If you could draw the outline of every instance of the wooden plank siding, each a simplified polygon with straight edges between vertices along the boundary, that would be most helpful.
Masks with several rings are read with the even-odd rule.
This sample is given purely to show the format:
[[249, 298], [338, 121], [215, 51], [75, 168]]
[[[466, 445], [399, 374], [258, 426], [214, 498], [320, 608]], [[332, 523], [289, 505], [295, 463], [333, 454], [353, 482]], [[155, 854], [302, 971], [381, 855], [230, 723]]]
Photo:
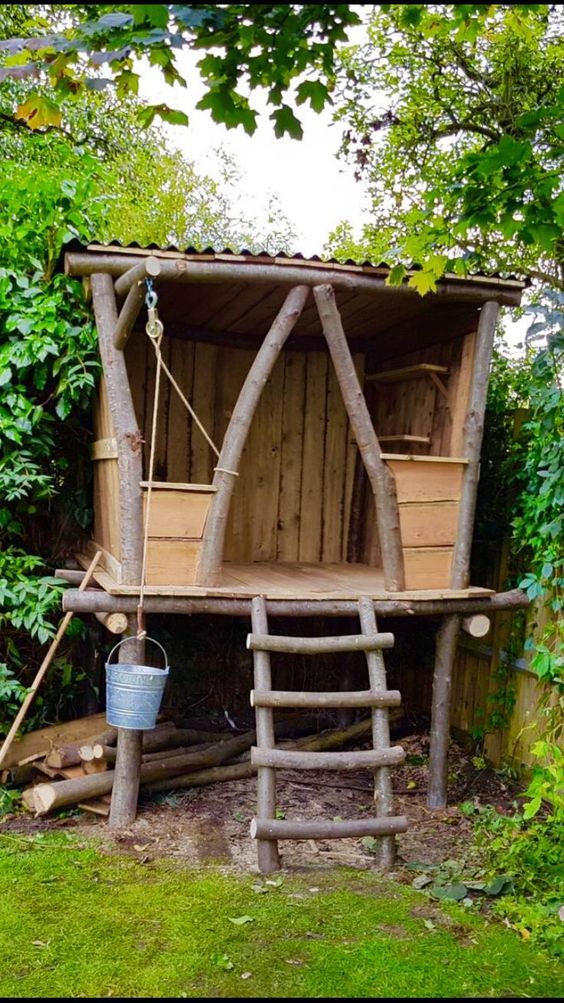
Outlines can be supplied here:
[[[231, 561], [339, 562], [345, 559], [354, 472], [357, 450], [333, 369], [326, 352], [283, 351], [262, 394], [244, 450], [232, 502], [226, 539], [225, 559]], [[219, 449], [240, 390], [255, 356], [255, 351], [171, 338], [162, 353], [192, 406]], [[165, 378], [161, 390], [156, 448], [155, 479], [168, 482], [211, 483], [216, 458]], [[147, 473], [155, 373], [155, 355], [142, 334], [136, 331], [128, 344], [126, 354], [135, 406], [144, 438], [145, 477]], [[354, 365], [362, 378], [365, 355], [357, 353]]]

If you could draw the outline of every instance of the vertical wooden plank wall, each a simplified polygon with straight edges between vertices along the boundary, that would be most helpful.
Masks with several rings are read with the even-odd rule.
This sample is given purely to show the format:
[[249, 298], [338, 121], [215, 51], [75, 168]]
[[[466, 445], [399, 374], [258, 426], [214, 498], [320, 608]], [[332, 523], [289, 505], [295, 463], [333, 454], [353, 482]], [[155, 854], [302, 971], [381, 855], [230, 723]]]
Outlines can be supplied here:
[[[94, 519], [94, 539], [110, 554], [114, 555], [118, 561], [121, 549], [120, 538], [119, 488], [119, 476], [117, 454], [115, 458], [95, 460], [95, 472], [93, 497]], [[98, 395], [94, 405], [93, 426], [95, 441], [110, 439], [115, 436], [109, 407], [105, 380], [103, 376], [100, 381]]]
[[[277, 362], [261, 398], [244, 451], [229, 518], [225, 559], [237, 561], [269, 561], [338, 562], [345, 559], [355, 461], [357, 451], [328, 353], [284, 351]], [[166, 361], [216, 444], [220, 446], [237, 397], [255, 355], [254, 351], [171, 338], [166, 348]], [[216, 459], [175, 394], [165, 387], [161, 394], [156, 455], [156, 480], [210, 484]], [[145, 336], [135, 331], [125, 350], [136, 410], [144, 432], [147, 453], [154, 387], [154, 354]], [[358, 353], [354, 363], [362, 375], [364, 356]]]

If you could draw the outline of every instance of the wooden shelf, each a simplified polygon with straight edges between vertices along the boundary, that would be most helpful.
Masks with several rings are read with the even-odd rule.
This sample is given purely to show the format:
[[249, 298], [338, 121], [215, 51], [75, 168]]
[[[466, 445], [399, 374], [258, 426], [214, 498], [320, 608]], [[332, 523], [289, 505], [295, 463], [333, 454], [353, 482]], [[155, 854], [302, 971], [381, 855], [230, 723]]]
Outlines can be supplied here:
[[427, 363], [421, 363], [415, 365], [393, 370], [365, 375], [366, 382], [391, 383], [401, 382], [405, 380], [435, 375], [448, 375], [449, 371], [449, 367]]
[[400, 443], [413, 444], [430, 445], [431, 441], [430, 437], [405, 434], [406, 435], [389, 435], [377, 436], [380, 443], [390, 443], [395, 442]]

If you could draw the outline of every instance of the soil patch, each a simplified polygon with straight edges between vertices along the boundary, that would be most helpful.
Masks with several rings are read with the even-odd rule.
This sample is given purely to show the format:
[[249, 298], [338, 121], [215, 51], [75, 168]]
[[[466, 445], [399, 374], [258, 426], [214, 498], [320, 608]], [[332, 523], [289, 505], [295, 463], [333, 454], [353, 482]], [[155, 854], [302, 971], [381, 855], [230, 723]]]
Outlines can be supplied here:
[[[217, 862], [230, 869], [247, 872], [256, 870], [256, 846], [249, 836], [249, 825], [256, 805], [256, 778], [153, 796], [141, 795], [138, 818], [127, 833], [111, 834], [104, 819], [77, 811], [61, 817], [35, 819], [21, 814], [4, 818], [0, 831], [26, 834], [63, 829], [101, 839], [107, 852], [124, 853], [145, 861], [167, 858], [194, 863]], [[400, 739], [406, 753], [406, 763], [393, 771], [396, 813], [408, 816], [410, 829], [398, 837], [398, 873], [403, 864], [415, 861], [433, 864], [466, 854], [472, 827], [457, 804], [467, 799], [497, 806], [498, 810], [509, 810], [515, 794], [507, 782], [490, 769], [482, 768], [462, 749], [452, 742], [449, 758], [450, 804], [445, 810], [431, 811], [425, 804], [428, 775], [428, 735], [412, 734]], [[279, 817], [308, 820], [362, 817], [373, 812], [373, 792], [369, 775], [362, 771], [344, 774], [325, 771], [298, 772], [288, 771], [278, 774], [277, 795]], [[280, 844], [283, 866], [293, 869], [324, 870], [338, 864], [364, 869], [372, 868], [375, 858], [359, 838], [334, 841], [287, 841]]]

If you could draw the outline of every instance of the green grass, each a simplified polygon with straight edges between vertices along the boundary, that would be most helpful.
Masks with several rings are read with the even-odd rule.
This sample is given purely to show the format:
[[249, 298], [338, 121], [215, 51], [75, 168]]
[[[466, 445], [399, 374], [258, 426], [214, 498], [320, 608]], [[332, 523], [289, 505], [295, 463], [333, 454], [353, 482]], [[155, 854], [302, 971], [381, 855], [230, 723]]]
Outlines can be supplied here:
[[[59, 834], [42, 838], [0, 837], [0, 993], [7, 997], [311, 997], [558, 997], [561, 986], [560, 968], [507, 929], [466, 913], [462, 907], [434, 905], [422, 894], [372, 873], [341, 869], [284, 876], [280, 886], [266, 885], [267, 895], [252, 889], [261, 883], [255, 876], [237, 876], [214, 869], [191, 869], [168, 862], [148, 863], [102, 854], [95, 848]], [[253, 921], [237, 926], [229, 919], [249, 915]]]

